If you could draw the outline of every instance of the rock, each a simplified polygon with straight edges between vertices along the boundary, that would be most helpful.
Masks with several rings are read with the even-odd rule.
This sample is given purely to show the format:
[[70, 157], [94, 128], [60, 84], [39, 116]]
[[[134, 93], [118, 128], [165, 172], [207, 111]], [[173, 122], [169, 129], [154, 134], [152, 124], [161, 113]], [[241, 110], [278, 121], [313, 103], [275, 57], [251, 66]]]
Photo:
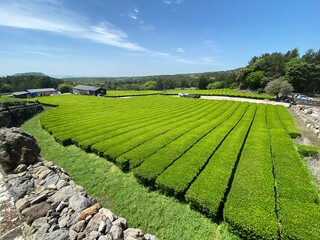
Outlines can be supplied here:
[[139, 237], [143, 237], [144, 234], [143, 233], [140, 229], [137, 229], [129, 228], [125, 230], [124, 233], [124, 237], [125, 239], [129, 237], [135, 238]]
[[98, 232], [103, 233], [105, 232], [106, 226], [106, 221], [105, 220], [101, 220], [99, 224], [98, 231]]
[[90, 200], [82, 195], [82, 194], [79, 193], [74, 195], [69, 199], [69, 208], [71, 208], [77, 212], [81, 213], [81, 211], [88, 208], [92, 204]]
[[113, 240], [112, 236], [109, 234], [105, 235], [100, 236], [98, 240]]
[[101, 208], [99, 211], [100, 214], [101, 212], [101, 215], [106, 217], [110, 219], [112, 222], [116, 220], [117, 218], [118, 217], [109, 210], [110, 209]]
[[105, 224], [105, 233], [104, 231], [105, 234], [109, 232], [113, 224], [112, 223], [110, 219], [107, 219], [105, 222], [106, 226]]
[[42, 171], [41, 172], [38, 176], [38, 178], [44, 180], [49, 174], [53, 174], [53, 172], [49, 169], [46, 168]]
[[79, 220], [83, 220], [87, 218], [88, 216], [93, 215], [97, 213], [101, 207], [102, 206], [98, 203], [97, 203], [92, 206], [88, 208], [83, 210], [80, 215]]
[[160, 240], [158, 238], [154, 236], [149, 234], [145, 234], [144, 236], [145, 240]]
[[80, 221], [74, 225], [70, 227], [70, 229], [78, 233], [81, 232], [83, 232], [86, 226], [86, 224], [85, 220], [82, 220]]
[[78, 233], [78, 235], [77, 240], [81, 240], [85, 238], [85, 236], [84, 232], [82, 232]]
[[57, 190], [59, 190], [64, 187], [67, 186], [68, 186], [68, 182], [64, 180], [62, 180], [61, 179], [57, 182], [56, 186]]
[[59, 176], [55, 174], [53, 174], [49, 175], [45, 180], [45, 182], [44, 186], [48, 188], [48, 186], [52, 185], [56, 185], [59, 180]]
[[123, 239], [124, 235], [123, 237], [123, 229], [119, 226], [117, 225], [113, 225], [109, 231], [108, 233], [112, 236], [113, 239]]
[[96, 214], [90, 219], [90, 220], [87, 225], [85, 230], [84, 231], [85, 235], [87, 235], [91, 232], [94, 231], [98, 231], [99, 226], [99, 222], [102, 220], [102, 216], [100, 212]]
[[119, 218], [112, 222], [114, 223], [111, 224], [116, 225], [118, 225], [122, 227], [123, 230], [124, 228], [124, 230], [128, 228], [128, 225], [127, 220], [121, 217]]
[[66, 230], [58, 229], [58, 230], [48, 233], [36, 236], [35, 237], [37, 238], [31, 238], [29, 239], [33, 239], [37, 240], [39, 239], [52, 240], [68, 240], [69, 238], [69, 232]]
[[9, 191], [15, 202], [23, 197], [28, 194], [30, 194], [33, 189], [34, 185], [34, 182], [32, 178], [31, 180], [29, 175], [26, 175], [22, 177], [18, 177], [9, 179], [7, 186]]
[[31, 205], [32, 205], [45, 201], [47, 198], [47, 194], [45, 193], [41, 193], [43, 194], [38, 195], [36, 198], [31, 201]]
[[50, 224], [47, 223], [47, 219], [46, 217], [43, 217], [39, 218], [35, 220], [34, 221], [31, 226], [31, 232], [33, 233], [38, 232], [38, 234], [46, 233], [49, 229], [51, 227]]
[[89, 240], [93, 240], [98, 239], [99, 235], [100, 237], [101, 235], [102, 234], [97, 231], [94, 231], [90, 232], [90, 233], [87, 238]]
[[68, 186], [64, 187], [59, 190], [54, 194], [50, 197], [48, 199], [49, 203], [50, 201], [54, 207], [57, 207], [61, 201], [68, 201], [70, 197], [76, 194], [76, 189], [71, 186]]
[[61, 212], [67, 205], [67, 203], [63, 201], [62, 200], [58, 206], [57, 206], [55, 211], [57, 212]]
[[61, 217], [58, 222], [60, 228], [63, 228], [67, 226], [68, 217]]
[[78, 221], [80, 214], [79, 212], [73, 212], [70, 216], [67, 223], [67, 227], [70, 227], [78, 222]]
[[13, 172], [16, 173], [21, 173], [27, 171], [27, 165], [23, 164], [18, 165], [16, 168], [15, 168]]
[[16, 168], [19, 164], [24, 164], [28, 165], [37, 162], [40, 151], [40, 148], [36, 141], [34, 137], [18, 128], [0, 128], [0, 163], [3, 167], [6, 172], [8, 172]]
[[39, 194], [42, 192], [46, 190], [47, 189], [43, 186], [38, 186], [35, 191], [38, 195]]
[[69, 239], [72, 240], [77, 240], [78, 234], [79, 233], [73, 230], [69, 230]]
[[42, 217], [46, 216], [47, 212], [50, 208], [51, 206], [49, 203], [45, 202], [41, 202], [41, 203], [33, 205], [31, 207], [24, 209], [21, 213], [22, 216], [25, 221], [29, 224], [30, 224], [35, 220], [41, 217]]
[[[48, 232], [52, 232], [58, 230], [59, 229], [59, 225], [55, 224], [53, 224], [50, 228]], [[48, 222], [48, 224], [49, 224], [49, 223]]]
[[20, 212], [31, 205], [29, 200], [25, 198], [21, 198], [23, 199], [19, 199], [16, 203], [16, 205], [15, 205], [18, 211]]
[[49, 161], [44, 161], [44, 166], [48, 168], [50, 168], [54, 165], [53, 162]]

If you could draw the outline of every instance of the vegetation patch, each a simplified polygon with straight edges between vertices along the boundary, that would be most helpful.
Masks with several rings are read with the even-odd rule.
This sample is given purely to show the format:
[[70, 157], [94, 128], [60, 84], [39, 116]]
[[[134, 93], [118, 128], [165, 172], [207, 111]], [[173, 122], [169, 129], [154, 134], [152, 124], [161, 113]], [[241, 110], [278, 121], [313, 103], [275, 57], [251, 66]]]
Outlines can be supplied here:
[[215, 220], [228, 222], [237, 234], [247, 239], [314, 239], [320, 235], [320, 223], [319, 195], [312, 178], [302, 161], [291, 139], [292, 135], [299, 135], [286, 109], [282, 106], [226, 101], [208, 101], [200, 99], [180, 98], [161, 96], [138, 97], [125, 99], [105, 98], [78, 96], [63, 96], [38, 99], [46, 103], [58, 104], [59, 107], [40, 117], [41, 125], [59, 141], [66, 144], [73, 143], [89, 152], [94, 152], [114, 162], [124, 170], [129, 171], [141, 182], [169, 195], [174, 195]]
[[298, 152], [303, 156], [308, 156], [306, 157], [314, 156], [318, 156], [319, 154], [319, 149], [317, 147], [310, 145], [298, 145]]

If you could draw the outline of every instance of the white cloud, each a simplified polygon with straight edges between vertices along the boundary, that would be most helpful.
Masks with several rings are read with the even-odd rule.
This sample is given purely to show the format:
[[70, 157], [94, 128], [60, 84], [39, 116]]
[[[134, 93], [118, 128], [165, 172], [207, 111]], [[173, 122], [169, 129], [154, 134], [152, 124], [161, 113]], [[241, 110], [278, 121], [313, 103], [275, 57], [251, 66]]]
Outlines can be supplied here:
[[138, 20], [140, 11], [136, 8], [133, 9], [133, 10], [129, 12], [127, 16], [132, 19], [134, 20]]
[[184, 49], [180, 47], [181, 48], [177, 48], [176, 51], [180, 53], [186, 52], [185, 51], [185, 49]]
[[184, 2], [184, 0], [164, 0], [163, 3], [168, 5], [175, 4], [180, 4]]
[[[76, 14], [76, 13], [64, 10], [56, 5], [58, 3], [54, 0], [44, 0], [45, 4], [41, 4], [39, 0], [34, 0], [21, 2], [12, 0], [5, 0], [0, 3], [0, 26], [24, 29], [35, 30], [50, 32], [71, 37], [86, 39], [91, 41], [124, 49], [134, 51], [147, 51], [146, 49], [128, 40], [128, 36], [122, 31], [118, 29], [113, 25], [107, 22], [100, 23], [93, 25], [89, 23], [88, 19]], [[139, 11], [137, 8], [133, 10], [137, 15]]]

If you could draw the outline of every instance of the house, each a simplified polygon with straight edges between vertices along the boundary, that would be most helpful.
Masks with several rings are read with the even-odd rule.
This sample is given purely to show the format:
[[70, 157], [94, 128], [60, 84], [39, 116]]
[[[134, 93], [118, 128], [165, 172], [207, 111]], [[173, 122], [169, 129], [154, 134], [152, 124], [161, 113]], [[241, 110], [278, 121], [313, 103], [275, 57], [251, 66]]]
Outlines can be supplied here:
[[32, 97], [49, 96], [56, 93], [56, 90], [53, 88], [44, 88], [40, 89], [27, 89], [27, 92], [29, 92], [31, 97]]
[[12, 95], [14, 98], [26, 98], [30, 97], [30, 93], [26, 91], [22, 91], [18, 92], [13, 92]]
[[83, 85], [78, 85], [74, 87], [73, 88], [73, 94], [78, 95], [92, 95], [96, 96], [101, 95], [106, 95], [106, 89], [105, 89], [98, 87]]

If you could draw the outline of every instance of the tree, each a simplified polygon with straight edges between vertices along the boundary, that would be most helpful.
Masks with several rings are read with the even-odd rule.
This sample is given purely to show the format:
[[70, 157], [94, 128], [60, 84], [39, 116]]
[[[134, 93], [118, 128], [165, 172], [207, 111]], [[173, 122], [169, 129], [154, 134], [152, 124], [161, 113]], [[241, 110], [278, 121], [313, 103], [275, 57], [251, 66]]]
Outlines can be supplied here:
[[252, 72], [248, 75], [247, 79], [248, 85], [249, 83], [249, 88], [252, 90], [257, 90], [259, 88], [264, 87], [266, 80], [267, 80], [266, 77], [262, 71], [254, 71], [256, 72]]
[[310, 64], [305, 62], [301, 62], [301, 63], [293, 65], [291, 68], [289, 68], [286, 75], [293, 87], [296, 92], [307, 93], [315, 93], [320, 92], [320, 66], [315, 64]]
[[156, 86], [157, 82], [155, 81], [148, 81], [144, 83], [144, 89], [147, 90], [155, 90], [156, 88]]
[[293, 92], [293, 88], [291, 84], [287, 81], [282, 79], [276, 79], [271, 81], [270, 81], [265, 88], [265, 92], [271, 95], [275, 95], [278, 100], [281, 96], [286, 96]]
[[0, 92], [5, 93], [10, 93], [14, 90], [13, 89], [12, 85], [5, 83], [1, 85], [0, 83]]
[[58, 87], [58, 91], [60, 91], [62, 93], [70, 93], [72, 89], [72, 86], [71, 86], [67, 84], [63, 83], [64, 84], [60, 84]]
[[200, 89], [203, 90], [203, 89], [207, 89], [208, 84], [208, 80], [202, 75], [198, 80], [197, 86], [199, 90]]

